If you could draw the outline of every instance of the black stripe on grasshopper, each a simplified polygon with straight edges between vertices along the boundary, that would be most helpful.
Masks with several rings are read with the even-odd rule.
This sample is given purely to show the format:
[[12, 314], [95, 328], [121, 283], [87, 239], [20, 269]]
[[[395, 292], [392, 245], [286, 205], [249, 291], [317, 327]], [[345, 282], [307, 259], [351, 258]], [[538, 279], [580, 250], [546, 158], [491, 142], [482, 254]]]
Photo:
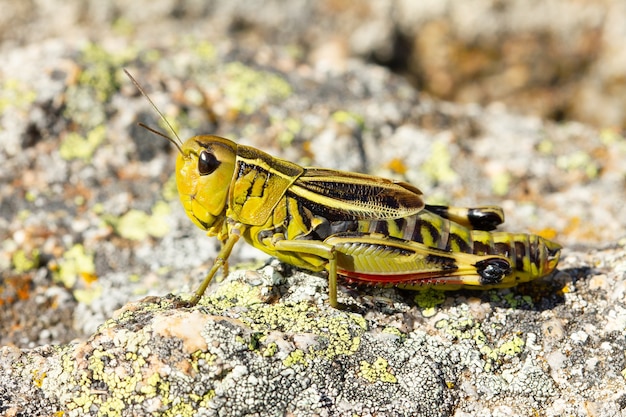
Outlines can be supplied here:
[[504, 222], [504, 215], [503, 211], [500, 207], [492, 206], [488, 206], [472, 208], [468, 208], [434, 205], [430, 205], [426, 204], [425, 209], [446, 219], [451, 220], [471, 229], [489, 231], [496, 229], [500, 225]]

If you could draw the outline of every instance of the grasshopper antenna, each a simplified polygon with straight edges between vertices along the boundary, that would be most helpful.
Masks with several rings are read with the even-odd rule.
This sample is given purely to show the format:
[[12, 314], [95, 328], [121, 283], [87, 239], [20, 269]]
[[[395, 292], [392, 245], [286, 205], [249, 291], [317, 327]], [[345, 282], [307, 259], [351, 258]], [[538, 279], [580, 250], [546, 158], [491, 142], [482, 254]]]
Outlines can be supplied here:
[[170, 123], [163, 114], [154, 103], [142, 87], [136, 80], [129, 72], [128, 70], [124, 69], [123, 70], [125, 73], [144, 97], [146, 98], [156, 112], [164, 122], [172, 133], [176, 139], [174, 139], [165, 134], [150, 127], [142, 123], [138, 123], [138, 125], [153, 133], [166, 139], [176, 146], [181, 155], [184, 155], [182, 148], [182, 142], [180, 138]]

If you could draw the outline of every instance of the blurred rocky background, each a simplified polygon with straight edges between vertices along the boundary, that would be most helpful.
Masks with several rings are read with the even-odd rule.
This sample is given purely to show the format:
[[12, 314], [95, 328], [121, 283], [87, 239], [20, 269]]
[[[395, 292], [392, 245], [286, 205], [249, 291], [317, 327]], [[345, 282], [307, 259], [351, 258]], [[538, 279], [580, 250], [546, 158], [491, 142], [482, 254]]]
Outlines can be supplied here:
[[457, 102], [487, 104], [500, 101], [516, 112], [557, 120], [576, 120], [599, 127], [623, 127], [625, 122], [626, 84], [625, 76], [626, 4], [620, 1], [553, 0], [528, 2], [523, 0], [474, 0], [462, 2], [447, 0], [376, 0], [356, 2], [346, 0], [296, 1], [202, 1], [198, 0], [138, 2], [57, 1], [51, 0], [15, 2], [4, 0], [0, 22], [2, 51], [51, 38], [82, 39], [104, 39], [113, 34], [146, 39], [162, 45], [178, 37], [197, 36], [208, 40], [223, 38], [252, 48], [279, 44], [293, 47], [304, 61], [335, 71], [345, 69], [347, 60], [356, 58], [379, 64], [405, 76], [419, 90], [443, 99]]

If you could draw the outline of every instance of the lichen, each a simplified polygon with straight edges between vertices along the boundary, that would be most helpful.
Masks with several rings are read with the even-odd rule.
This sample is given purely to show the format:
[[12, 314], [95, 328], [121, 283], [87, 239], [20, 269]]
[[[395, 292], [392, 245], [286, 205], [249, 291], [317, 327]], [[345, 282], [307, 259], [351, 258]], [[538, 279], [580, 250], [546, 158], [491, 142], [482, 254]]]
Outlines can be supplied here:
[[365, 379], [371, 383], [378, 381], [389, 383], [396, 383], [399, 381], [397, 379], [389, 369], [389, 366], [387, 360], [379, 356], [372, 364], [366, 361], [361, 361], [360, 366], [359, 376]]
[[98, 147], [104, 140], [106, 136], [106, 128], [103, 126], [97, 126], [89, 131], [85, 137], [84, 137], [77, 133], [73, 132], [68, 133], [68, 134], [61, 143], [59, 153], [63, 159], [69, 160], [76, 159], [82, 159], [86, 161], [90, 160], [93, 154]]
[[76, 244], [64, 253], [62, 258], [58, 263], [54, 277], [55, 281], [62, 283], [67, 288], [73, 288], [76, 284], [79, 277], [88, 282], [93, 282], [95, 275], [95, 266], [93, 258], [93, 254], [87, 252], [82, 244]]
[[170, 209], [169, 204], [163, 201], [157, 201], [152, 208], [151, 214], [135, 209], [130, 210], [118, 218], [106, 215], [102, 217], [107, 223], [111, 224], [120, 236], [127, 239], [141, 241], [151, 237], [160, 238], [166, 236], [169, 232], [169, 228], [167, 219], [170, 213]]
[[11, 259], [14, 270], [19, 273], [27, 272], [36, 268], [40, 265], [40, 259], [39, 261], [40, 251], [35, 248], [28, 252], [22, 248], [18, 250], [13, 254]]
[[445, 292], [430, 288], [417, 292], [414, 298], [414, 300], [417, 304], [422, 310], [422, 315], [425, 317], [432, 317], [436, 312], [436, 307], [441, 304], [445, 301], [446, 297]]
[[292, 94], [292, 89], [288, 82], [278, 75], [273, 73], [257, 70], [245, 65], [240, 62], [232, 62], [225, 65], [222, 76], [224, 80], [223, 87], [225, 98], [232, 108], [243, 114], [249, 115], [255, 113], [260, 107], [269, 102], [274, 101], [283, 100]]

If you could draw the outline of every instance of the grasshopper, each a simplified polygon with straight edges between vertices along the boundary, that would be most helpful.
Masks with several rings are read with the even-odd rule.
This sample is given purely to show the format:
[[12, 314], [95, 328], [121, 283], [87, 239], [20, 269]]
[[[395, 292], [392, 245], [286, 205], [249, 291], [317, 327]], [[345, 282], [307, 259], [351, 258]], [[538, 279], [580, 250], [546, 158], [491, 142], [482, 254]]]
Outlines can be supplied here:
[[190, 301], [191, 306], [196, 304], [220, 268], [226, 271], [228, 259], [235, 244], [242, 238], [248, 243], [283, 262], [315, 272], [326, 271], [329, 279], [329, 304], [337, 309], [337, 284], [339, 275], [349, 282], [379, 285], [392, 285], [407, 289], [434, 287], [445, 290], [466, 288], [484, 289], [509, 287], [548, 275], [554, 271], [558, 263], [561, 246], [537, 235], [492, 232], [504, 219], [503, 209], [493, 206], [467, 208], [426, 205], [419, 189], [408, 183], [357, 173], [302, 166], [270, 155], [255, 148], [238, 144], [226, 138], [208, 135], [195, 136], [183, 142], [134, 78], [125, 72], [169, 127], [175, 139], [142, 125], [149, 130], [169, 140], [177, 148], [176, 179], [180, 200], [189, 218], [200, 228], [220, 240], [222, 246], [210, 270]]

